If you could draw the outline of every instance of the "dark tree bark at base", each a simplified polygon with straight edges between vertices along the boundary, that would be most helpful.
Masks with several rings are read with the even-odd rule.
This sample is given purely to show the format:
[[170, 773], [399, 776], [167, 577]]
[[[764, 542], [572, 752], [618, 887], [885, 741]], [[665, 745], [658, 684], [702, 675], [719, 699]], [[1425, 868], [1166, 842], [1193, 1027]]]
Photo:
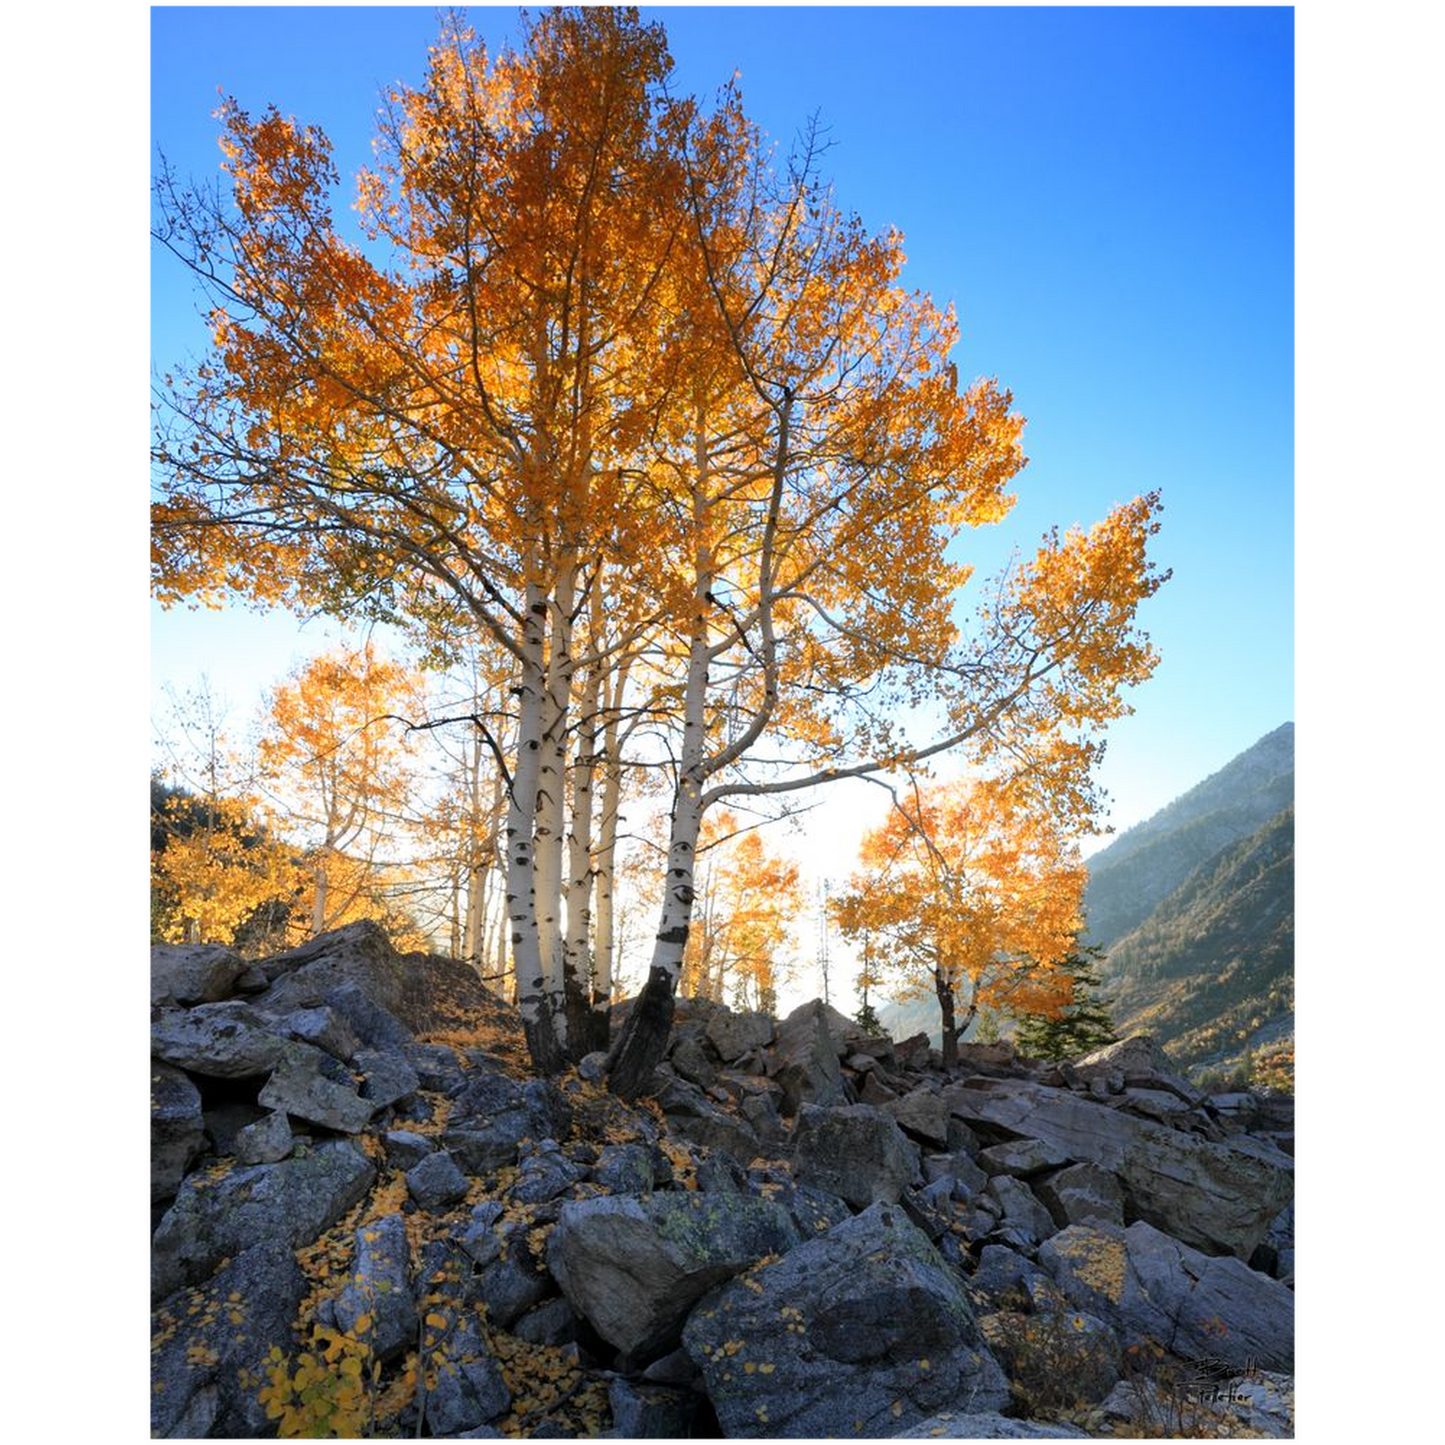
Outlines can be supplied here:
[[583, 1017], [581, 1037], [583, 1043], [582, 1054], [608, 1050], [610, 1041], [610, 1007], [607, 1003], [589, 1005]]
[[608, 1060], [608, 1089], [630, 1103], [642, 1092], [666, 1052], [675, 1008], [675, 1001], [672, 982], [666, 970], [653, 967], [645, 986], [632, 1008]]
[[956, 1022], [954, 998], [952, 989], [941, 972], [935, 971], [935, 990], [939, 1001], [942, 1020], [941, 1045], [942, 1067], [949, 1072], [956, 1067], [958, 1059], [958, 1040], [960, 1029]]
[[578, 1062], [595, 1047], [590, 1041], [592, 1036], [589, 1028], [590, 1002], [581, 986], [576, 972], [570, 965], [565, 971], [563, 1005], [566, 1023], [566, 1053], [571, 1062]]
[[523, 1020], [524, 1033], [531, 1059], [539, 1074], [549, 1077], [560, 1073], [567, 1067], [567, 1061], [552, 1024], [550, 1013], [545, 1000], [534, 1021]]

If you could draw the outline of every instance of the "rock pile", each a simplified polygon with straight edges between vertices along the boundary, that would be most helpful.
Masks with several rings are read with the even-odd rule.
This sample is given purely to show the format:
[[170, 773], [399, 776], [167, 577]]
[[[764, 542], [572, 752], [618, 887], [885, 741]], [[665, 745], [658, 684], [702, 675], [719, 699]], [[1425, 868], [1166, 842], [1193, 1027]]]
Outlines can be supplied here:
[[926, 1040], [871, 1037], [818, 1000], [779, 1020], [681, 1000], [669, 1055], [636, 1108], [602, 1089], [595, 1057], [556, 1081], [531, 1078], [515, 1015], [459, 963], [396, 953], [377, 928], [363, 923], [255, 966], [217, 948], [156, 948], [152, 968], [153, 1429], [160, 1436], [254, 1436], [318, 1425], [448, 1437], [488, 1435], [1061, 1437], [1116, 1433], [1184, 1400], [1234, 1431], [1291, 1434], [1293, 1330], [1292, 1114], [1285, 1100], [1194, 1091], [1146, 1039], [1131, 1040], [1069, 1065], [1034, 1065], [1002, 1045], [966, 1046], [950, 1074]]

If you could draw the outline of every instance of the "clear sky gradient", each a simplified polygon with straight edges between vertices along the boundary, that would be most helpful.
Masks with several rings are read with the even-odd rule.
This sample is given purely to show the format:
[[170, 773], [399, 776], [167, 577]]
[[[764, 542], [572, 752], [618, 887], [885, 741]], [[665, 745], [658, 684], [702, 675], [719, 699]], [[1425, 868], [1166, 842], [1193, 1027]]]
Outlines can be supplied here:
[[[824, 162], [840, 202], [878, 230], [895, 224], [906, 234], [907, 283], [955, 302], [961, 318], [960, 373], [998, 376], [1029, 421], [1018, 506], [1004, 527], [965, 539], [965, 555], [987, 573], [1054, 523], [1092, 522], [1116, 502], [1159, 487], [1166, 506], [1154, 556], [1175, 574], [1143, 618], [1164, 658], [1154, 678], [1132, 696], [1137, 713], [1114, 728], [1102, 775], [1119, 829], [1147, 816], [1293, 714], [1293, 17], [1288, 9], [699, 9], [645, 10], [667, 24], [679, 89], [710, 92], [737, 68], [751, 115], [783, 145], [816, 112], [833, 145]], [[344, 178], [366, 162], [378, 94], [392, 80], [419, 81], [438, 24], [432, 9], [153, 9], [153, 144], [184, 174], [214, 173], [217, 88], [258, 112], [269, 102], [328, 131]], [[243, 710], [293, 659], [325, 642], [322, 623], [298, 637], [292, 619], [178, 612], [155, 615], [152, 680], [186, 686], [203, 670]], [[153, 354], [157, 369], [206, 344], [195, 297], [181, 267], [158, 252], [153, 269]], [[490, 44], [515, 34], [515, 10], [472, 9], [471, 21]], [[857, 839], [832, 828], [820, 869], [845, 872]]]

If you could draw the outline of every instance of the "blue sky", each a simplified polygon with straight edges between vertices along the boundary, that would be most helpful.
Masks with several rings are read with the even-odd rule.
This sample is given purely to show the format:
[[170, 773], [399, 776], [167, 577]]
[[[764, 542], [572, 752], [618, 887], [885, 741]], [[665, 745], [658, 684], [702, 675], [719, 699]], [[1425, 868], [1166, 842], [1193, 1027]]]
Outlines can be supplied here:
[[[896, 224], [906, 234], [907, 282], [956, 303], [961, 317], [960, 373], [997, 375], [1029, 421], [1019, 503], [1005, 527], [967, 538], [964, 554], [987, 573], [1016, 546], [1029, 550], [1049, 524], [1093, 521], [1113, 503], [1158, 486], [1167, 508], [1155, 556], [1175, 577], [1150, 603], [1145, 621], [1164, 658], [1154, 678], [1132, 695], [1137, 713], [1114, 728], [1103, 774], [1119, 828], [1145, 817], [1293, 714], [1293, 15], [1288, 9], [651, 9], [667, 26], [680, 89], [710, 91], [737, 68], [751, 114], [782, 144], [816, 111], [833, 144], [824, 162], [839, 201], [877, 229]], [[419, 79], [436, 12], [420, 9], [164, 9], [152, 11], [153, 142], [183, 174], [214, 172], [217, 87], [258, 111], [269, 101], [330, 133], [344, 178], [366, 161], [377, 94], [389, 81]], [[324, 623], [297, 636], [293, 620], [158, 612], [153, 631], [153, 683], [189, 684], [202, 669], [242, 709], [300, 653], [323, 643]], [[153, 270], [153, 356], [158, 369], [206, 339], [180, 267], [158, 255]], [[472, 21], [490, 43], [514, 33], [515, 10], [473, 9]]]

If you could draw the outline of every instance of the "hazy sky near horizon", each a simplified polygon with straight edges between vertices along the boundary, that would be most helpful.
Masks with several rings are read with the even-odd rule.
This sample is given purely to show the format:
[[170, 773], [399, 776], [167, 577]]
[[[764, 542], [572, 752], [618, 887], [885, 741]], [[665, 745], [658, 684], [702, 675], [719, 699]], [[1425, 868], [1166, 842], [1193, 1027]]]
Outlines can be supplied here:
[[[738, 69], [749, 113], [782, 145], [816, 112], [832, 145], [824, 161], [838, 200], [876, 230], [896, 224], [906, 235], [906, 283], [955, 302], [961, 319], [960, 373], [999, 377], [1029, 421], [1018, 505], [1003, 527], [965, 538], [961, 553], [988, 574], [1016, 547], [1029, 552], [1049, 525], [1092, 522], [1116, 502], [1159, 487], [1166, 509], [1152, 555], [1175, 574], [1143, 614], [1163, 659], [1154, 677], [1131, 695], [1136, 714], [1114, 727], [1102, 774], [1120, 830], [1152, 813], [1293, 714], [1293, 14], [1287, 9], [697, 9], [645, 9], [667, 25], [679, 89], [709, 92]], [[366, 160], [378, 94], [391, 80], [419, 81], [437, 24], [432, 8], [152, 9], [152, 142], [183, 175], [215, 173], [217, 88], [258, 112], [268, 103], [328, 131], [345, 183]], [[319, 646], [327, 628], [244, 614], [171, 611], [153, 623], [152, 685], [190, 685], [203, 670], [242, 712], [300, 655]], [[195, 296], [181, 267], [158, 250], [152, 273], [153, 357], [157, 371], [206, 343]], [[840, 801], [810, 815], [807, 854], [819, 876], [846, 873], [867, 799]], [[472, 9], [472, 22], [490, 44], [515, 34], [514, 9]]]

